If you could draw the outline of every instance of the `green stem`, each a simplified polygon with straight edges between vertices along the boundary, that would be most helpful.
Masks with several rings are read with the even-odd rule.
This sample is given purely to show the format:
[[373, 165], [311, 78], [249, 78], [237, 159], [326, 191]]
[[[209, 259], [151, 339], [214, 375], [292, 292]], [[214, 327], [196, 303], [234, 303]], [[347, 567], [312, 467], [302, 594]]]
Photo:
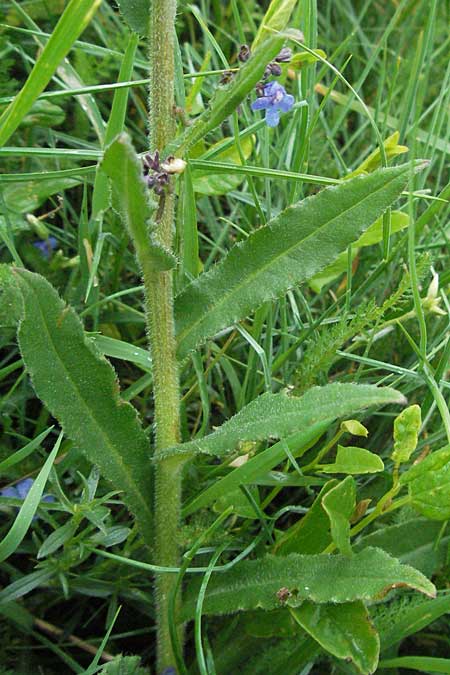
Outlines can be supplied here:
[[[164, 449], [180, 441], [180, 422], [179, 415], [180, 397], [173, 310], [173, 280], [172, 271], [157, 273], [149, 265], [143, 264], [146, 295], [146, 312], [153, 367], [156, 439], [155, 448], [156, 457]], [[174, 26], [176, 10], [176, 0], [151, 0], [148, 38], [150, 67], [149, 104], [149, 130], [150, 150], [163, 153], [164, 149], [174, 138], [176, 127], [174, 113]], [[176, 567], [179, 563], [179, 548], [177, 542], [181, 505], [181, 466], [178, 460], [171, 459], [155, 463], [155, 560], [158, 565]], [[169, 599], [176, 582], [176, 575], [160, 574], [156, 576], [155, 591], [157, 619], [157, 667], [159, 672], [175, 663], [169, 628]], [[157, 215], [157, 237], [169, 251], [172, 247], [174, 219], [174, 195], [168, 192], [161, 197]]]

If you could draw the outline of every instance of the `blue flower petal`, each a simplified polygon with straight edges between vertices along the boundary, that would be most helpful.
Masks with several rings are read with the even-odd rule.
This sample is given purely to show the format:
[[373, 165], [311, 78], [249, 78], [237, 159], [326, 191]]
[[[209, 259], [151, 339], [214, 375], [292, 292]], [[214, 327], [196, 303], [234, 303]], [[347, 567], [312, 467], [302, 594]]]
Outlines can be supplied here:
[[275, 81], [270, 82], [264, 86], [264, 95], [269, 97], [273, 97], [278, 94], [280, 93], [284, 95], [286, 94], [286, 92], [284, 88], [279, 82]]
[[28, 494], [34, 482], [32, 478], [28, 478], [21, 481], [16, 485], [16, 489], [18, 493], [20, 499], [24, 500]]
[[278, 104], [279, 109], [283, 111], [283, 112], [287, 112], [293, 107], [294, 103], [294, 98], [292, 95], [286, 94], [284, 97]]
[[8, 498], [11, 498], [20, 499], [20, 497], [17, 491], [16, 487], [12, 486], [4, 488], [0, 492], [0, 496]]
[[279, 112], [277, 108], [273, 107], [268, 109], [267, 110], [265, 120], [267, 125], [272, 128], [277, 126], [279, 122], [280, 118]]
[[268, 97], [265, 96], [257, 98], [254, 102], [252, 102], [250, 107], [253, 111], [266, 109], [267, 108], [272, 105], [271, 99]]

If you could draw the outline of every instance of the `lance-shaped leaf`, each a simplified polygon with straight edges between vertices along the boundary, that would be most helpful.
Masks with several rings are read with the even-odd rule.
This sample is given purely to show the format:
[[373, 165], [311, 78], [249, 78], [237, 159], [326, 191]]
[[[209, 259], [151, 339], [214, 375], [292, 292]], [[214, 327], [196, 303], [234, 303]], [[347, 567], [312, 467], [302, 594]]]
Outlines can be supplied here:
[[207, 110], [200, 115], [191, 126], [187, 127], [186, 131], [167, 148], [165, 154], [173, 154], [180, 157], [186, 154], [191, 147], [220, 125], [226, 118], [232, 114], [261, 79], [267, 65], [279, 52], [286, 37], [275, 34], [271, 34], [259, 47], [247, 62], [242, 65], [230, 84], [223, 86], [219, 86]]
[[418, 464], [410, 468], [401, 478], [401, 484], [407, 484], [412, 506], [420, 513], [428, 518], [435, 520], [450, 520], [450, 446], [446, 446], [440, 450], [433, 452]]
[[122, 132], [106, 149], [100, 168], [108, 175], [112, 182], [113, 198], [113, 205], [120, 215], [128, 230], [133, 241], [140, 264], [149, 267], [144, 272], [167, 270], [173, 268], [176, 262], [175, 257], [153, 238], [150, 229], [150, 223], [153, 210], [149, 201], [149, 192], [144, 181], [142, 171], [142, 165], [136, 154], [129, 138], [126, 134]]
[[85, 338], [82, 325], [74, 311], [63, 303], [52, 286], [43, 277], [21, 269], [7, 268], [2, 268], [2, 287], [6, 284], [22, 297], [22, 314], [18, 332], [19, 346], [27, 369], [37, 394], [54, 417], [59, 420], [67, 436], [73, 440], [117, 490], [124, 491], [124, 501], [136, 517], [144, 537], [149, 544], [152, 537], [151, 494], [151, 474], [149, 442], [133, 407], [120, 399], [118, 382], [112, 366], [98, 352], [94, 344]]
[[176, 299], [175, 308], [179, 358], [183, 359], [191, 351], [221, 330], [244, 318], [263, 303], [276, 298], [301, 282], [308, 280], [332, 261], [364, 232], [401, 193], [407, 180], [409, 164], [393, 168], [381, 169], [367, 176], [361, 176], [324, 190], [288, 208], [263, 227], [251, 234], [245, 241], [234, 246], [222, 262], [190, 284]]
[[327, 604], [317, 605], [307, 601], [298, 608], [291, 609], [291, 614], [300, 626], [308, 633], [328, 652], [338, 658], [353, 662], [360, 674], [369, 675], [375, 672], [378, 664], [380, 645], [380, 639], [371, 621], [364, 603], [359, 601], [341, 604]]
[[[367, 548], [350, 558], [343, 555], [307, 555], [293, 554], [283, 557], [268, 555], [264, 558], [240, 563], [228, 571], [211, 576], [206, 593], [203, 608], [204, 614], [223, 614], [259, 608], [268, 610], [283, 606], [298, 607], [306, 600], [316, 603], [345, 603], [360, 600], [365, 601], [381, 599], [391, 590], [400, 587], [408, 587], [419, 591], [431, 597], [436, 597], [436, 588], [422, 573], [409, 566], [404, 565], [379, 548]], [[194, 581], [187, 591], [184, 618], [190, 618], [194, 615], [200, 581]]]
[[350, 542], [350, 519], [355, 509], [356, 503], [356, 487], [355, 482], [352, 476], [348, 476], [335, 487], [330, 490], [322, 499], [322, 505], [330, 520], [331, 532], [333, 540], [340, 552], [348, 556], [352, 555], [352, 550]]
[[406, 402], [403, 395], [394, 389], [377, 387], [372, 385], [359, 385], [343, 383], [335, 383], [322, 387], [314, 387], [300, 397], [290, 396], [283, 393], [274, 394], [269, 392], [261, 395], [246, 406], [238, 413], [212, 433], [203, 438], [175, 446], [161, 455], [163, 457], [174, 454], [184, 454], [189, 456], [199, 453], [213, 454], [219, 456], [233, 451], [240, 442], [264, 440], [270, 438], [281, 438], [322, 421], [335, 419], [366, 407]]

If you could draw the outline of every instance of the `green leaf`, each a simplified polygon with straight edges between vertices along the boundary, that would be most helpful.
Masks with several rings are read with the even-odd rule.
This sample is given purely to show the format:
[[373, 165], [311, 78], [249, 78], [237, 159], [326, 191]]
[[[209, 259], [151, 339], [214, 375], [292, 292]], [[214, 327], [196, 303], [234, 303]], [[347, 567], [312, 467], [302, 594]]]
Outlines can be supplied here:
[[443, 521], [450, 519], [450, 447], [446, 446], [440, 450], [433, 452], [418, 464], [412, 467], [401, 476], [400, 483], [408, 486], [412, 506], [420, 513], [430, 519]]
[[[376, 148], [354, 171], [346, 175], [345, 178], [348, 179], [353, 177], [362, 173], [368, 173], [376, 169], [381, 166], [381, 156], [380, 149]], [[400, 133], [396, 131], [383, 142], [386, 153], [386, 157], [389, 159], [405, 153], [409, 150], [407, 146], [403, 146], [398, 144]]]
[[59, 20], [53, 32], [42, 51], [24, 85], [13, 101], [4, 112], [0, 118], [0, 146], [4, 145], [17, 128], [39, 95], [45, 88], [51, 79], [54, 73], [79, 36], [87, 26], [100, 4], [102, 0], [71, 0]]
[[330, 522], [332, 539], [342, 554], [352, 556], [352, 550], [350, 542], [350, 519], [356, 507], [356, 485], [352, 476], [349, 476], [336, 486], [326, 493], [322, 499], [322, 505], [329, 518]]
[[378, 218], [399, 195], [404, 187], [410, 169], [408, 165], [378, 171], [326, 189], [288, 208], [267, 225], [254, 232], [243, 242], [234, 246], [222, 262], [187, 286], [177, 298], [175, 305], [179, 358], [183, 359], [191, 351], [224, 328], [233, 324], [245, 317], [265, 302], [277, 298], [300, 282], [310, 279], [356, 240], [365, 229]]
[[380, 662], [380, 668], [399, 668], [403, 669], [416, 670], [423, 674], [428, 672], [432, 675], [439, 673], [450, 675], [450, 659], [433, 657], [411, 656], [405, 656], [396, 658], [387, 659]]
[[16, 550], [23, 540], [30, 526], [41, 500], [48, 477], [59, 449], [62, 438], [62, 434], [58, 439], [52, 451], [48, 457], [27, 495], [11, 528], [0, 543], [0, 562], [2, 562], [12, 554]]
[[327, 58], [326, 54], [323, 50], [319, 49], [310, 50], [313, 52], [301, 51], [294, 54], [291, 60], [288, 65], [289, 68], [294, 68], [295, 70], [299, 70], [309, 65], [317, 62]]
[[364, 437], [368, 437], [368, 431], [366, 427], [357, 420], [346, 420], [341, 423], [341, 427], [340, 427], [342, 431], [350, 433], [352, 435]]
[[166, 149], [166, 154], [173, 154], [180, 157], [186, 154], [192, 146], [204, 139], [206, 135], [215, 129], [229, 116], [233, 113], [262, 77], [267, 64], [277, 55], [283, 45], [284, 37], [272, 34], [264, 42], [252, 55], [246, 63], [242, 65], [232, 81], [227, 86], [219, 86], [207, 109], [199, 116], [191, 126], [187, 127], [186, 131]]
[[6, 187], [3, 194], [6, 205], [8, 209], [15, 213], [28, 213], [34, 211], [50, 197], [55, 194], [79, 185], [81, 180], [74, 178], [55, 178], [51, 180], [37, 181], [28, 181], [21, 184], [15, 183]]
[[369, 451], [358, 447], [350, 446], [344, 446], [338, 445], [335, 463], [332, 464], [320, 465], [315, 468], [325, 473], [335, 473], [358, 474], [375, 473], [384, 470], [384, 464], [380, 457]]
[[14, 293], [20, 292], [23, 302], [23, 312], [18, 334], [20, 350], [36, 392], [53, 416], [60, 421], [67, 436], [72, 439], [115, 487], [125, 493], [124, 501], [134, 513], [146, 541], [150, 542], [152, 538], [150, 449], [148, 440], [139, 422], [134, 408], [120, 399], [118, 382], [112, 367], [97, 351], [92, 342], [86, 340], [81, 323], [73, 310], [65, 305], [51, 285], [42, 277], [24, 270], [3, 267]]
[[419, 405], [412, 405], [403, 410], [394, 421], [394, 450], [392, 454], [392, 458], [396, 465], [407, 462], [417, 447], [419, 433], [421, 426], [421, 410]]
[[322, 552], [331, 542], [329, 518], [324, 510], [322, 500], [329, 492], [333, 488], [338, 485], [337, 479], [332, 479], [325, 484], [311, 506], [307, 513], [296, 523], [285, 532], [275, 546], [273, 551], [278, 555], [286, 555], [291, 553], [312, 554], [317, 554]]
[[[285, 605], [293, 607], [300, 606], [306, 599], [316, 603], [344, 603], [359, 600], [380, 600], [391, 590], [398, 587], [409, 587], [432, 597], [437, 593], [434, 585], [419, 572], [408, 566], [403, 565], [380, 549], [368, 548], [350, 558], [342, 555], [303, 555], [293, 554], [283, 557], [268, 555], [261, 559], [241, 562], [226, 572], [213, 575], [209, 582], [203, 606], [204, 614], [222, 614], [259, 608], [270, 610]], [[183, 618], [191, 618], [195, 611], [196, 600], [200, 581], [196, 581], [188, 588]]]
[[131, 29], [133, 31], [140, 35], [146, 35], [148, 31], [148, 25], [150, 14], [150, 4], [148, 0], [117, 0], [120, 11], [125, 21]]
[[[225, 194], [237, 188], [245, 178], [245, 176], [231, 173], [223, 175], [219, 174], [212, 174], [208, 169], [196, 169], [194, 173], [193, 182], [194, 191], [204, 195], [220, 195]], [[217, 155], [215, 159], [219, 162], [225, 161], [231, 164], [242, 165], [241, 157], [235, 144]], [[242, 139], [241, 144], [242, 155], [246, 159], [250, 156], [254, 143], [254, 137], [250, 136]], [[210, 148], [211, 151], [214, 147], [222, 144], [225, 140], [221, 140]]]
[[152, 214], [152, 209], [149, 201], [148, 190], [143, 179], [142, 165], [138, 158], [127, 134], [121, 133], [107, 148], [100, 168], [108, 175], [112, 182], [113, 194], [113, 203], [127, 227], [134, 244], [139, 260], [147, 260], [150, 256], [150, 269], [143, 272], [169, 270], [175, 266], [176, 261], [173, 255], [152, 238], [149, 226]]
[[[348, 263], [348, 254], [345, 250], [336, 259], [336, 260], [319, 273], [310, 280], [309, 285], [316, 293], [320, 292], [323, 286], [333, 281], [339, 276], [347, 271]], [[360, 248], [374, 245], [383, 241], [383, 218], [380, 217], [366, 230], [352, 246], [352, 260], [356, 258]], [[409, 223], [409, 218], [408, 214], [398, 211], [393, 211], [391, 215], [391, 234], [405, 229]]]
[[368, 385], [335, 383], [322, 387], [313, 387], [300, 397], [289, 396], [284, 393], [273, 394], [268, 392], [258, 397], [215, 431], [203, 438], [175, 446], [161, 454], [161, 458], [176, 454], [191, 455], [203, 453], [221, 456], [230, 453], [240, 442], [264, 440], [270, 438], [282, 438], [302, 428], [308, 427], [325, 420], [333, 420], [350, 412], [370, 406], [377, 406], [393, 403], [404, 403], [404, 396], [395, 390]]
[[37, 557], [39, 559], [45, 558], [55, 552], [74, 536], [78, 526], [71, 518], [68, 522], [55, 530], [45, 539], [38, 552]]
[[[271, 0], [270, 4], [262, 21], [252, 44], [252, 49], [255, 49], [263, 43], [266, 39], [272, 35], [274, 31], [283, 31], [286, 27], [290, 19], [292, 12], [297, 4], [297, 0]], [[269, 63], [270, 59], [266, 62]]]
[[57, 126], [63, 123], [65, 119], [65, 111], [59, 106], [54, 104], [47, 100], [36, 100], [32, 107], [25, 117], [22, 119], [21, 126], [22, 128], [39, 126], [44, 127], [52, 127]]
[[340, 659], [353, 662], [360, 674], [369, 675], [375, 672], [378, 664], [380, 645], [379, 637], [371, 621], [366, 608], [361, 601], [336, 605], [330, 604], [316, 605], [310, 602], [306, 602], [298, 608], [291, 609], [292, 615], [301, 627], [312, 636], [327, 652]]

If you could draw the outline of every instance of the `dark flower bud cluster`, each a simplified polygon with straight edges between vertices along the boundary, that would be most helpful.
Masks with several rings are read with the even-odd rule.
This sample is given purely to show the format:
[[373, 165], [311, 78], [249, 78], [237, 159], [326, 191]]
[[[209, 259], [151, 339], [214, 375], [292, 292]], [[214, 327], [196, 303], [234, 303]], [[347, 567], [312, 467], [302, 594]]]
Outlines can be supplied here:
[[143, 157], [143, 174], [148, 188], [152, 190], [159, 196], [166, 192], [169, 187], [169, 173], [162, 167], [160, 160], [159, 153], [157, 150], [154, 154], [148, 153]]
[[279, 53], [266, 67], [263, 76], [262, 80], [257, 83], [255, 87], [257, 98], [251, 105], [252, 111], [261, 110], [265, 110], [265, 118], [266, 124], [270, 127], [274, 127], [278, 125], [280, 117], [280, 112], [287, 112], [294, 106], [294, 97], [286, 92], [285, 88], [280, 84], [274, 80], [268, 81], [269, 77], [277, 77], [281, 75], [282, 71], [280, 63], [288, 63], [292, 57], [292, 52], [290, 48], [285, 47]]

